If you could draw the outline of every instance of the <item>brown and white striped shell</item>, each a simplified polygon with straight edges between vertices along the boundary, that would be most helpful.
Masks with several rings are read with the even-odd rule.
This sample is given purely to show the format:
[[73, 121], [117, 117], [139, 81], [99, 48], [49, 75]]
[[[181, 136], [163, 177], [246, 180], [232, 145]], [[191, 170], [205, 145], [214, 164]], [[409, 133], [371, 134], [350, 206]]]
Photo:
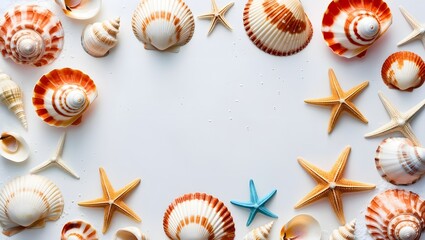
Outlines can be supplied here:
[[193, 15], [188, 6], [181, 0], [141, 0], [133, 14], [132, 19], [132, 26], [133, 32], [137, 39], [143, 43], [146, 49], [151, 50], [178, 52], [180, 47], [188, 43], [191, 39], [193, 35], [195, 27]]
[[235, 226], [230, 212], [224, 204], [218, 199], [210, 195], [203, 193], [190, 193], [177, 198], [170, 204], [164, 215], [163, 222], [163, 227], [165, 232], [169, 239], [173, 240], [188, 239], [230, 240], [233, 240], [235, 236]]
[[367, 209], [366, 216], [366, 225], [369, 232], [373, 239], [378, 240], [419, 240], [425, 224], [425, 204], [423, 199], [422, 199], [415, 193], [399, 189], [395, 189], [393, 190], [388, 190], [375, 196], [370, 203]]
[[82, 220], [75, 220], [68, 222], [63, 226], [61, 234], [61, 240], [98, 240], [99, 238], [96, 229], [90, 224]]
[[313, 29], [310, 21], [306, 14], [300, 1], [298, 0], [248, 0], [244, 10], [243, 19], [246, 32], [253, 43], [262, 50], [267, 53], [278, 56], [286, 56], [294, 54], [302, 50], [307, 46], [311, 39], [313, 34]]
[[333, 231], [329, 239], [330, 240], [355, 240], [355, 230], [356, 220], [352, 220], [352, 221], [348, 223], [343, 226], [341, 226]]
[[271, 229], [273, 225], [274, 222], [272, 220], [272, 222], [254, 229], [249, 232], [243, 239], [244, 240], [267, 240], [271, 231]]
[[27, 129], [28, 125], [25, 112], [24, 110], [23, 95], [21, 88], [13, 81], [11, 80], [10, 76], [0, 71], [0, 100], [3, 104], [7, 106], [9, 110], [13, 112], [18, 118], [22, 124], [25, 129]]
[[24, 138], [19, 135], [19, 134], [12, 132], [3, 132], [0, 136], [0, 155], [5, 158], [13, 162], [19, 163], [24, 161], [28, 159], [29, 155], [29, 149], [28, 145], [24, 139]]
[[35, 5], [19, 5], [12, 9], [8, 10], [0, 21], [0, 51], [5, 58], [11, 58], [15, 63], [32, 65], [39, 67], [53, 62], [59, 55], [63, 47], [64, 33], [61, 22], [51, 11], [43, 7]]
[[78, 125], [81, 121], [82, 115], [87, 109], [97, 96], [97, 91], [96, 86], [93, 81], [89, 76], [78, 70], [67, 68], [56, 69], [42, 76], [35, 86], [33, 98], [33, 104], [38, 115], [41, 118], [49, 125], [59, 127], [66, 127], [70, 125]]
[[148, 237], [143, 234], [139, 228], [135, 227], [127, 227], [119, 229], [117, 232], [116, 232], [113, 240], [148, 240]]
[[95, 16], [100, 10], [102, 1], [100, 0], [55, 0], [55, 1], [62, 9], [66, 16], [76, 19], [89, 19]]
[[368, 48], [387, 31], [392, 22], [392, 15], [390, 9], [383, 0], [363, 1], [341, 0], [333, 0], [329, 5], [323, 17], [322, 24], [322, 32], [325, 41], [335, 54], [348, 58], [356, 56], [360, 57], [365, 55]]
[[299, 214], [293, 218], [282, 227], [280, 234], [280, 240], [291, 240], [295, 239], [310, 240], [321, 240], [321, 229], [320, 225], [316, 219], [309, 215], [305, 214]]
[[101, 57], [106, 56], [109, 52], [109, 50], [116, 46], [118, 41], [117, 39], [117, 35], [119, 31], [120, 23], [120, 18], [117, 18], [113, 20], [108, 20], [88, 25], [84, 30], [82, 34], [81, 43], [85, 51], [92, 56], [97, 57]]

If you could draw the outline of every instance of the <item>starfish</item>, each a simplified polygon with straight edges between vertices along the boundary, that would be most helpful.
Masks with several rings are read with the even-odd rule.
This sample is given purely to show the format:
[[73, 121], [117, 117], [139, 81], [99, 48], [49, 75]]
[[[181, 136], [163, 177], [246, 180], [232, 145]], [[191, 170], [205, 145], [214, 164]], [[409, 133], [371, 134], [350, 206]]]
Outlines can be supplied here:
[[212, 2], [212, 12], [210, 13], [208, 13], [198, 16], [198, 18], [203, 19], [207, 18], [211, 19], [210, 29], [209, 30], [208, 35], [210, 35], [214, 28], [218, 20], [219, 21], [224, 25], [224, 26], [230, 30], [233, 29], [224, 17], [225, 13], [234, 5], [234, 2], [232, 2], [226, 5], [226, 6], [219, 10], [215, 1], [216, 0], [211, 0]]
[[366, 81], [356, 86], [345, 92], [341, 88], [333, 70], [334, 69], [329, 69], [329, 77], [332, 96], [323, 98], [315, 99], [308, 99], [304, 101], [310, 104], [327, 106], [331, 106], [332, 108], [331, 116], [328, 127], [328, 133], [331, 133], [334, 127], [342, 112], [346, 111], [351, 114], [358, 119], [365, 123], [368, 123], [368, 121], [351, 101], [351, 99], [357, 96], [362, 90], [368, 86], [368, 82]]
[[44, 170], [52, 166], [56, 166], [78, 179], [80, 178], [73, 170], [66, 165], [61, 156], [63, 151], [66, 134], [66, 132], [64, 132], [59, 141], [57, 149], [55, 153], [49, 159], [37, 166], [30, 170], [30, 173], [36, 173]]
[[139, 222], [141, 222], [141, 220], [134, 211], [127, 206], [123, 201], [126, 196], [138, 186], [141, 180], [140, 179], [136, 179], [131, 182], [124, 187], [117, 191], [114, 190], [103, 168], [99, 168], [100, 175], [102, 188], [103, 192], [103, 197], [96, 199], [77, 203], [79, 206], [90, 207], [104, 207], [104, 221], [103, 228], [102, 232], [105, 233], [108, 229], [114, 213], [116, 209], [117, 210]]
[[249, 226], [252, 222], [258, 212], [259, 212], [267, 216], [274, 218], [278, 218], [278, 216], [273, 213], [264, 206], [272, 197], [276, 194], [277, 190], [274, 190], [271, 192], [265, 197], [260, 200], [259, 200], [255, 186], [253, 180], [251, 179], [249, 183], [250, 187], [250, 202], [243, 202], [233, 201], [232, 199], [231, 203], [237, 206], [238, 206], [251, 209], [250, 210], [250, 214], [246, 224], [246, 226]]
[[397, 46], [400, 46], [410, 42], [414, 40], [421, 40], [425, 48], [425, 24], [422, 24], [417, 21], [409, 12], [402, 7], [400, 5], [400, 10], [402, 14], [406, 20], [413, 29], [413, 31], [406, 37], [397, 44]]
[[369, 133], [364, 136], [367, 137], [372, 137], [379, 136], [394, 132], [398, 132], [402, 133], [405, 137], [409, 138], [416, 146], [421, 146], [419, 141], [413, 132], [410, 123], [409, 123], [415, 115], [425, 104], [425, 100], [423, 100], [415, 106], [404, 113], [400, 113], [393, 105], [383, 94], [384, 93], [380, 92], [378, 94], [385, 108], [391, 119], [390, 123], [387, 123], [374, 131]]
[[327, 197], [331, 203], [334, 211], [342, 224], [346, 223], [343, 211], [343, 207], [341, 195], [346, 192], [356, 192], [374, 189], [375, 185], [358, 182], [342, 178], [342, 174], [345, 168], [347, 160], [351, 150], [350, 146], [347, 146], [340, 155], [330, 171], [327, 172], [315, 166], [301, 158], [297, 158], [299, 163], [317, 182], [317, 186], [307, 195], [296, 204], [295, 208], [297, 209], [305, 206], [322, 198]]

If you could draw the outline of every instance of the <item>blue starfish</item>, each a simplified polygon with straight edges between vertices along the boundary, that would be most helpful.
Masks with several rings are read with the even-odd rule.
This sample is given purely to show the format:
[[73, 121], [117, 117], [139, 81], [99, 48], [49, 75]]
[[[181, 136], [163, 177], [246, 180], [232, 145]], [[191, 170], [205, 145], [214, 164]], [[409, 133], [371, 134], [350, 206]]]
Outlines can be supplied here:
[[276, 189], [271, 192], [265, 197], [263, 199], [259, 200], [255, 186], [253, 181], [251, 178], [250, 183], [250, 202], [243, 202], [233, 201], [232, 199], [231, 203], [235, 205], [240, 207], [249, 208], [250, 210], [250, 215], [247, 221], [246, 226], [249, 226], [252, 222], [258, 212], [259, 212], [267, 216], [274, 218], [278, 218], [278, 216], [273, 213], [264, 206], [276, 193], [277, 191]]

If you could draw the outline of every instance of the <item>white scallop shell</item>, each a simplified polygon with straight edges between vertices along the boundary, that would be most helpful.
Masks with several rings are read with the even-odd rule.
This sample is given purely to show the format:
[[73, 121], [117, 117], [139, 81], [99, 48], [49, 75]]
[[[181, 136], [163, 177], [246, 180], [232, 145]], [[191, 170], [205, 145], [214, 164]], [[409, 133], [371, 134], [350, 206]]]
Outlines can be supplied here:
[[97, 57], [102, 57], [108, 54], [110, 49], [111, 49], [117, 45], [117, 35], [119, 31], [120, 23], [120, 18], [117, 18], [113, 20], [108, 20], [88, 25], [84, 30], [82, 36], [81, 41], [83, 48], [86, 52], [92, 56]]
[[25, 140], [19, 135], [15, 133], [11, 132], [4, 132], [1, 134], [0, 141], [0, 155], [5, 158], [11, 161], [16, 162], [22, 162], [28, 159], [29, 155], [29, 148]]
[[92, 225], [82, 220], [74, 220], [69, 222], [68, 222], [63, 226], [61, 234], [61, 240], [98, 240], [99, 238], [97, 234], [97, 232]]
[[88, 19], [94, 17], [100, 10], [102, 1], [100, 0], [55, 0], [57, 4], [61, 7], [63, 11], [68, 17], [76, 19]]
[[13, 112], [18, 118], [21, 122], [24, 128], [27, 129], [28, 125], [24, 109], [23, 96], [22, 90], [20, 88], [15, 82], [11, 80], [10, 76], [0, 71], [0, 101], [9, 108], [9, 110]]
[[272, 220], [271, 222], [267, 224], [254, 229], [249, 232], [243, 239], [244, 240], [267, 240], [274, 222]]
[[139, 228], [135, 227], [126, 227], [120, 229], [116, 232], [113, 240], [148, 240], [148, 237], [147, 237], [141, 232]]
[[355, 229], [356, 221], [355, 219], [350, 222], [344, 225], [345, 226], [340, 226], [339, 228], [334, 230], [331, 235], [329, 239], [330, 240], [354, 240], [355, 238]]
[[280, 239], [285, 240], [297, 239], [308, 240], [321, 240], [321, 229], [320, 225], [316, 219], [309, 215], [305, 214], [301, 214], [296, 216], [283, 226], [280, 233]]

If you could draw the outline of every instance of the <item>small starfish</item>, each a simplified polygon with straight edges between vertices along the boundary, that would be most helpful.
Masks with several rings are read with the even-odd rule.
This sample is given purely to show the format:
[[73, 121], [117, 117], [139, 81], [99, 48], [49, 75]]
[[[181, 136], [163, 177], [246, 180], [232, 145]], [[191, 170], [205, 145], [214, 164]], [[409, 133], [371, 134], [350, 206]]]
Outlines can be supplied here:
[[105, 233], [108, 229], [114, 213], [116, 209], [121, 212], [127, 216], [141, 223], [141, 220], [134, 211], [127, 206], [123, 201], [126, 196], [139, 185], [141, 179], [136, 179], [131, 182], [124, 187], [117, 191], [114, 190], [103, 168], [99, 168], [103, 193], [103, 197], [96, 199], [88, 201], [78, 203], [79, 206], [90, 207], [104, 207], [104, 221], [103, 228], [102, 232]]
[[404, 113], [400, 113], [393, 105], [383, 94], [384, 93], [380, 92], [378, 94], [385, 108], [391, 119], [391, 121], [376, 130], [365, 135], [365, 137], [372, 137], [379, 136], [394, 132], [398, 132], [402, 133], [405, 137], [410, 139], [416, 146], [421, 146], [419, 141], [413, 132], [410, 123], [409, 123], [415, 115], [425, 104], [425, 100], [423, 100], [418, 104]]
[[301, 158], [297, 158], [299, 163], [316, 181], [318, 185], [307, 195], [296, 204], [295, 208], [297, 209], [305, 206], [322, 198], [327, 197], [331, 203], [333, 209], [341, 223], [345, 225], [345, 220], [341, 195], [346, 192], [356, 192], [374, 189], [375, 185], [358, 182], [342, 178], [342, 174], [345, 168], [347, 160], [351, 150], [351, 149], [348, 145], [340, 155], [332, 168], [329, 172], [324, 171]]
[[58, 146], [56, 151], [51, 157], [51, 158], [30, 170], [30, 173], [36, 173], [44, 170], [52, 166], [56, 166], [78, 179], [80, 178], [73, 170], [66, 165], [61, 156], [63, 151], [66, 134], [66, 132], [64, 132], [59, 141]]
[[315, 99], [309, 99], [304, 101], [310, 104], [328, 106], [332, 106], [331, 116], [328, 127], [328, 133], [331, 133], [339, 117], [344, 110], [351, 114], [358, 119], [365, 123], [368, 123], [368, 121], [351, 101], [351, 99], [357, 96], [362, 90], [368, 86], [368, 82], [366, 81], [356, 86], [345, 92], [341, 88], [333, 70], [334, 69], [329, 69], [329, 77], [332, 96], [323, 98]]
[[410, 13], [401, 6], [400, 5], [400, 10], [403, 16], [404, 16], [406, 20], [413, 29], [413, 31], [406, 37], [397, 44], [397, 46], [400, 46], [410, 42], [414, 40], [421, 40], [425, 48], [425, 24], [422, 24], [417, 21]]
[[273, 213], [264, 206], [272, 197], [276, 194], [277, 190], [274, 190], [271, 192], [265, 197], [260, 200], [259, 200], [255, 186], [253, 180], [251, 179], [249, 183], [250, 185], [250, 202], [243, 202], [233, 201], [232, 199], [231, 203], [238, 206], [251, 209], [250, 210], [250, 214], [246, 224], [246, 226], [249, 226], [252, 222], [258, 212], [260, 212], [267, 216], [274, 218], [278, 218], [278, 216]]
[[210, 35], [214, 28], [218, 20], [227, 28], [230, 30], [232, 30], [232, 28], [225, 18], [224, 16], [227, 11], [234, 5], [234, 2], [232, 2], [226, 5], [226, 6], [219, 10], [215, 1], [216, 0], [211, 0], [212, 2], [212, 12], [210, 13], [208, 13], [198, 16], [198, 18], [203, 19], [207, 18], [211, 19], [210, 29], [209, 30], [208, 35]]

